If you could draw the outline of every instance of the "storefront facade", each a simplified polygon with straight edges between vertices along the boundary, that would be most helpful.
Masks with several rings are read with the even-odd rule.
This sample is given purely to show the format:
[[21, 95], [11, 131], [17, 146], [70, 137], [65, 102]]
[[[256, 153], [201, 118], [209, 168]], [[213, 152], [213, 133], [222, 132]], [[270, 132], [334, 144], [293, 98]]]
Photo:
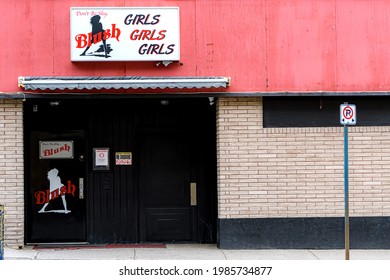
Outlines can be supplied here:
[[[167, 242], [217, 243], [220, 248], [344, 248], [343, 137], [337, 106], [345, 102], [356, 103], [358, 110], [358, 125], [350, 128], [350, 185], [351, 248], [389, 248], [390, 220], [390, 146], [389, 85], [386, 60], [390, 55], [386, 34], [390, 26], [386, 16], [390, 6], [386, 1], [275, 1], [169, 1], [169, 10], [165, 1], [126, 1], [118, 6], [117, 1], [105, 1], [95, 7], [88, 1], [59, 1], [38, 0], [22, 3], [1, 3], [2, 10], [9, 11], [0, 24], [18, 30], [9, 32], [0, 74], [0, 203], [5, 205], [5, 244], [14, 247], [22, 247], [26, 244], [59, 243], [93, 244]], [[136, 57], [128, 57], [119, 50], [128, 38], [138, 43]], [[96, 14], [107, 33], [89, 32]], [[22, 13], [29, 25], [19, 26], [17, 13]], [[79, 31], [80, 19], [87, 22], [88, 31]], [[123, 16], [124, 27], [111, 19]], [[171, 18], [170, 25], [164, 25], [164, 14]], [[124, 29], [136, 28], [129, 37]]]
[[[215, 133], [215, 107], [210, 106], [207, 99], [168, 99], [169, 104], [162, 105], [159, 99], [105, 100], [60, 100], [55, 106], [46, 100], [35, 100], [25, 103], [25, 127], [29, 127], [25, 149], [29, 163], [25, 172], [31, 174], [26, 178], [31, 187], [27, 195], [27, 235], [27, 243], [67, 242], [78, 243], [131, 243], [165, 241], [215, 242], [216, 229], [216, 190], [216, 186]], [[50, 195], [55, 180], [61, 181], [62, 191]], [[196, 185], [196, 197], [191, 192], [192, 185]], [[68, 112], [74, 112], [66, 118], [61, 118]], [[50, 189], [47, 188], [46, 177], [49, 181]], [[62, 201], [58, 196], [65, 197]]]

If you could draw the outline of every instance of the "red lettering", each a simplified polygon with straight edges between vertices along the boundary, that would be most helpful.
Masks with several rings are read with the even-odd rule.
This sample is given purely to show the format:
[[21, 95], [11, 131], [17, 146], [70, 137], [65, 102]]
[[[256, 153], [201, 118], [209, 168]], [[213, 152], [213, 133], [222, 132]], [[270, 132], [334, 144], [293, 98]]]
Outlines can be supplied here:
[[68, 184], [67, 188], [68, 186], [67, 193], [69, 194], [73, 194], [71, 195], [75, 196], [75, 192], [76, 188], [74, 184], [73, 185], [69, 179], [67, 182]]
[[57, 189], [51, 192], [51, 196], [50, 200], [53, 200], [59, 197], [59, 189]]
[[50, 192], [50, 190], [42, 191], [38, 191], [34, 193], [34, 196], [36, 200], [36, 204], [43, 204], [55, 199], [66, 194], [70, 194], [74, 196], [75, 196], [76, 186], [69, 180], [67, 181], [67, 186], [65, 186], [65, 185]]
[[60, 148], [60, 152], [65, 151], [69, 151], [70, 150], [70, 146], [66, 144], [65, 144], [61, 147]]
[[48, 190], [46, 190], [46, 199], [45, 203], [49, 202], [50, 200], [50, 191]]
[[139, 34], [139, 30], [137, 29], [135, 29], [130, 35], [130, 40], [139, 40], [139, 37], [140, 39], [138, 32]]
[[46, 149], [48, 150], [44, 150], [43, 153], [44, 156], [51, 156], [53, 153], [51, 149]]
[[116, 24], [112, 24], [111, 38], [114, 38], [118, 40], [116, 41], [119, 41], [119, 37], [121, 33], [121, 30], [118, 28], [116, 28]]
[[149, 40], [153, 40], [153, 36], [155, 31], [154, 29], [153, 32], [149, 30], [144, 30], [143, 33], [144, 31], [143, 39]]
[[111, 38], [111, 33], [109, 29], [108, 29], [104, 31], [103, 34], [103, 40], [107, 40], [107, 39]]
[[87, 37], [88, 39], [87, 35], [83, 34], [79, 34], [75, 36], [75, 39], [77, 43], [76, 48], [85, 48], [88, 44]]
[[91, 32], [87, 34], [79, 34], [75, 36], [75, 39], [77, 43], [75, 48], [84, 48], [100, 42], [103, 40], [106, 40], [110, 38], [115, 38], [118, 42], [121, 33], [120, 29], [116, 27], [116, 24], [112, 24], [111, 29], [107, 29], [102, 32], [92, 35], [92, 32]]
[[158, 34], [161, 35], [156, 39], [159, 40], [163, 40], [164, 39], [166, 35], [165, 34], [167, 30], [161, 30], [161, 32], [160, 30]]
[[102, 42], [102, 33], [100, 32], [98, 33], [93, 35], [92, 42], [93, 43], [95, 44], [100, 42], [101, 40]]
[[44, 204], [46, 201], [45, 192], [43, 191], [36, 191], [34, 195], [36, 199], [36, 204]]
[[159, 31], [157, 37], [156, 35], [157, 31], [156, 29], [152, 30], [141, 30], [135, 29], [130, 35], [130, 39], [133, 40], [161, 40], [165, 38], [165, 36], [166, 30], [161, 30]]
[[89, 12], [88, 11], [84, 12], [78, 11], [76, 12], [76, 16], [88, 16], [89, 14]]
[[67, 192], [67, 187], [66, 186], [62, 186], [60, 189], [60, 194], [61, 196], [66, 194]]

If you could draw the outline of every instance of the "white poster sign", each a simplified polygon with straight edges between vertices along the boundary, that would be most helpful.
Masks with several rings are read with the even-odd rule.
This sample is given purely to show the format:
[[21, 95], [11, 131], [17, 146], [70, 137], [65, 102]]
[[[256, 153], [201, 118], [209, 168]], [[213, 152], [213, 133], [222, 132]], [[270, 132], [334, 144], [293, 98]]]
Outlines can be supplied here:
[[107, 149], [96, 149], [95, 152], [95, 165], [98, 166], [108, 166], [109, 164], [109, 159], [108, 154], [109, 156], [109, 150]]
[[70, 36], [71, 56], [71, 61], [176, 61], [180, 60], [180, 30], [179, 7], [159, 7], [157, 8], [147, 7], [74, 7], [70, 9], [70, 16], [71, 32]]
[[116, 165], [132, 165], [132, 153], [130, 152], [117, 152], [115, 153]]

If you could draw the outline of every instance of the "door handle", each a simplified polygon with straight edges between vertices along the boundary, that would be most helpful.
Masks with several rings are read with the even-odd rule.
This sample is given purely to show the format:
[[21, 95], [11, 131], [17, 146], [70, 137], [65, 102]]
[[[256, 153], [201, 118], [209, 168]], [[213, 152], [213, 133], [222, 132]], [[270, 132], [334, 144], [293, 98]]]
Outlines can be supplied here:
[[192, 206], [196, 206], [197, 204], [197, 183], [195, 182], [191, 182], [190, 185], [190, 205]]
[[84, 178], [79, 178], [79, 199], [84, 199]]

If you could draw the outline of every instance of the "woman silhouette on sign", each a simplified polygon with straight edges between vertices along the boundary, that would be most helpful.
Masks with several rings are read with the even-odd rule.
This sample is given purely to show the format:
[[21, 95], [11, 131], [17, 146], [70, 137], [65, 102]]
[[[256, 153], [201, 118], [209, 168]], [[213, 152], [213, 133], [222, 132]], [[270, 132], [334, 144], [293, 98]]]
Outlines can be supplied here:
[[[49, 171], [47, 177], [50, 183], [49, 189], [50, 193], [50, 200], [55, 199], [56, 197], [53, 192], [57, 192], [57, 196], [61, 196], [62, 201], [64, 208], [64, 210], [53, 210], [52, 212], [64, 213], [66, 214], [71, 212], [71, 211], [67, 209], [67, 205], [65, 195], [61, 195], [60, 192], [60, 188], [64, 185], [61, 183], [61, 179], [58, 175], [59, 171], [55, 168]], [[44, 213], [47, 206], [48, 206], [49, 202], [46, 202], [42, 208], [39, 212], [40, 213]]]
[[[96, 16], [91, 17], [90, 22], [92, 26], [92, 32], [91, 45], [95, 43], [95, 44], [101, 41], [102, 41], [105, 55], [106, 59], [108, 57], [108, 53], [107, 48], [106, 41], [104, 38], [104, 30], [101, 22], [100, 21], [101, 17], [98, 15], [94, 15]], [[87, 51], [89, 50], [90, 46], [87, 46], [83, 53], [82, 52], [81, 56], [85, 56]]]

